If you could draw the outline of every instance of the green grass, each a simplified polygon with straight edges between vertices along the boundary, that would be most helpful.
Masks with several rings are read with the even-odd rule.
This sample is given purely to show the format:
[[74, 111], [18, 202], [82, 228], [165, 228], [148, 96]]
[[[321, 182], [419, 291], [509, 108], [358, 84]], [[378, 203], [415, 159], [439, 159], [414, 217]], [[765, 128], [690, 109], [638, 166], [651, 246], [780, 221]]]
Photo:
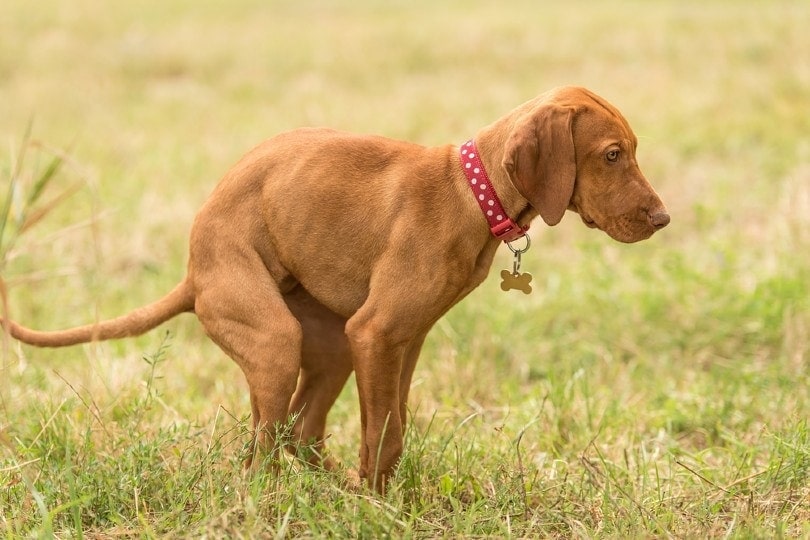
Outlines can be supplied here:
[[[285, 537], [810, 537], [810, 63], [810, 6], [798, 1], [528, 2], [316, 2], [38, 2], [7, 0], [0, 7], [0, 188], [2, 279], [12, 317], [36, 328], [59, 328], [119, 314], [166, 293], [183, 275], [190, 222], [221, 174], [253, 144], [280, 131], [304, 125], [324, 125], [435, 144], [460, 141], [524, 100], [558, 84], [585, 84], [623, 110], [640, 138], [639, 162], [673, 214], [672, 225], [642, 244], [620, 245], [569, 216], [554, 229], [535, 224], [532, 249], [522, 260], [537, 285], [532, 296], [502, 293], [494, 276], [439, 322], [429, 337], [414, 379], [405, 453], [389, 494], [382, 498], [347, 488], [342, 475], [309, 470], [288, 458], [278, 475], [245, 476], [240, 465], [250, 439], [247, 390], [239, 369], [206, 339], [193, 317], [182, 317], [138, 339], [59, 350], [38, 350], [7, 341], [0, 369], [0, 532], [5, 537]], [[355, 466], [360, 431], [356, 392], [351, 381], [330, 415], [331, 450], [346, 466]], [[496, 270], [511, 264], [505, 248], [496, 259]]]

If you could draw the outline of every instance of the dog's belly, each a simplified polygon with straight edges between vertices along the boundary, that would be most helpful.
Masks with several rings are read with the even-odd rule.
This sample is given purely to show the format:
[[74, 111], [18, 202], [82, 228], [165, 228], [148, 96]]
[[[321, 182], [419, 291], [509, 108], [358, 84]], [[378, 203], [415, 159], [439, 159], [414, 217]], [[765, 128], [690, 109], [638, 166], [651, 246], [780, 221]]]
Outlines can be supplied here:
[[[355, 313], [365, 301], [368, 295], [369, 286], [361, 271], [353, 272], [344, 266], [334, 266], [328, 257], [318, 261], [302, 261], [306, 268], [299, 269], [298, 275], [291, 274], [300, 285], [316, 300], [331, 311], [347, 319]], [[291, 288], [284, 294], [289, 294], [295, 290]]]

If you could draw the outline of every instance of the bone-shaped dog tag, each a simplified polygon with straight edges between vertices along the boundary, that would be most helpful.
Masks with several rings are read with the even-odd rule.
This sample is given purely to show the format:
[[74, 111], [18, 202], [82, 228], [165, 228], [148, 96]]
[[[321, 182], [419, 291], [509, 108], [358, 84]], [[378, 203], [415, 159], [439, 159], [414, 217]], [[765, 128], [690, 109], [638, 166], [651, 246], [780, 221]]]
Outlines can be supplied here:
[[532, 290], [530, 283], [532, 279], [532, 275], [528, 273], [513, 273], [508, 270], [501, 270], [501, 277], [502, 278], [501, 287], [502, 291], [519, 290], [526, 294], [530, 294]]
[[523, 249], [518, 249], [512, 246], [511, 242], [507, 242], [507, 245], [514, 255], [512, 271], [506, 270], [501, 270], [501, 279], [502, 277], [501, 287], [502, 291], [519, 290], [526, 294], [530, 294], [532, 290], [530, 283], [532, 279], [531, 273], [520, 273], [521, 257], [530, 247], [530, 239], [527, 233], [523, 237], [527, 243]]

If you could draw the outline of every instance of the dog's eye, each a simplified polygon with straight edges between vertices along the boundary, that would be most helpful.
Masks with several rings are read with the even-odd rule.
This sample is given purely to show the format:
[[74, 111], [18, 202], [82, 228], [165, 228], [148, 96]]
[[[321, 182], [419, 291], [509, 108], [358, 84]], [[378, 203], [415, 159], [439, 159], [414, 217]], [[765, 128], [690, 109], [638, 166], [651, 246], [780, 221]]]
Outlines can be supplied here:
[[606, 159], [610, 162], [614, 162], [618, 161], [619, 155], [620, 154], [619, 150], [615, 149], [611, 150], [606, 153]]

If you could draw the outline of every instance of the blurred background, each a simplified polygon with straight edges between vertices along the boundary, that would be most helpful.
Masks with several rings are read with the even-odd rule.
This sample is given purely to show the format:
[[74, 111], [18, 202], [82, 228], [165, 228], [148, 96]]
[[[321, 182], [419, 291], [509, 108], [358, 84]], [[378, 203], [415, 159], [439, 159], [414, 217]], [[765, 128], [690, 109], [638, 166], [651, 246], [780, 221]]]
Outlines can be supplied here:
[[[697, 449], [757, 447], [764, 433], [792, 432], [810, 413], [807, 352], [810, 341], [810, 4], [796, 0], [494, 2], [254, 1], [171, 0], [132, 2], [3, 0], [0, 15], [0, 197], [12, 177], [29, 186], [55, 154], [66, 160], [49, 193], [77, 185], [79, 190], [4, 252], [3, 275], [13, 319], [48, 330], [117, 315], [161, 296], [183, 276], [192, 217], [229, 166], [260, 140], [295, 127], [321, 125], [434, 145], [462, 142], [515, 106], [556, 85], [587, 86], [618, 106], [639, 136], [638, 162], [672, 213], [672, 224], [644, 243], [620, 246], [570, 213], [557, 228], [535, 223], [531, 251], [523, 257], [523, 269], [535, 275], [534, 295], [501, 293], [496, 274], [437, 325], [426, 345], [411, 394], [418, 426], [436, 414], [452, 423], [473, 411], [489, 411], [494, 425], [506, 421], [499, 407], [512, 406], [512, 418], [533, 418], [551, 396], [559, 396], [547, 432], [527, 442], [530, 448], [577, 452], [591, 436], [601, 414], [615, 430], [612, 451], [621, 454], [621, 442], [665, 432], [673, 445]], [[15, 423], [30, 403], [74, 393], [61, 378], [113, 401], [150, 370], [139, 358], [160, 345], [162, 330], [136, 340], [47, 352], [11, 344], [2, 369], [5, 423]], [[190, 315], [171, 323], [170, 376], [161, 381], [169, 419], [211, 419], [219, 403], [241, 415], [250, 411], [241, 373], [205, 337]], [[354, 459], [357, 423], [355, 398], [343, 397], [336, 406], [335, 449], [347, 461]], [[498, 270], [512, 264], [504, 248], [494, 263]]]

